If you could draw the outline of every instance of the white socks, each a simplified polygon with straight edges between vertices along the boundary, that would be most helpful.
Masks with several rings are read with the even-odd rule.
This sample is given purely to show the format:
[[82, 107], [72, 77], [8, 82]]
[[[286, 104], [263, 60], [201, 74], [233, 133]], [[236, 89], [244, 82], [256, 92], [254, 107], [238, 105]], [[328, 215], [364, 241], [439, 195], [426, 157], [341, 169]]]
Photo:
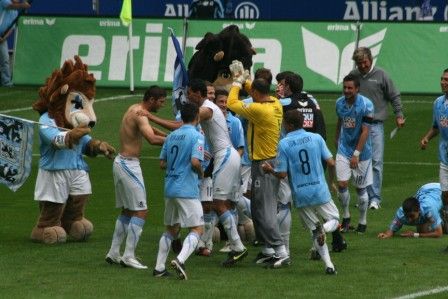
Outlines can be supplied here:
[[286, 208], [282, 208], [278, 211], [277, 216], [277, 221], [279, 225], [279, 230], [287, 251], [287, 252], [289, 256], [289, 241], [290, 237], [291, 221], [291, 213], [289, 207], [286, 206]]
[[240, 237], [238, 233], [235, 221], [233, 216], [231, 212], [230, 211], [226, 211], [226, 212], [219, 216], [219, 220], [223, 226], [226, 232], [228, 238], [231, 243], [231, 249], [239, 252], [244, 250], [245, 248], [241, 241]]
[[190, 232], [186, 237], [184, 240], [182, 249], [177, 258], [182, 265], [194, 251], [196, 248], [198, 244], [200, 236], [196, 233], [194, 232]]
[[117, 219], [115, 223], [115, 227], [113, 235], [112, 242], [109, 252], [110, 255], [115, 256], [119, 256], [120, 254], [120, 247], [125, 237], [126, 237], [128, 225], [131, 218], [124, 215], [120, 215]]
[[349, 204], [350, 202], [350, 193], [349, 193], [347, 188], [339, 188], [339, 193], [338, 191], [339, 199], [340, 199], [343, 210], [343, 218], [350, 218]]
[[130, 220], [127, 231], [126, 248], [123, 257], [131, 257], [135, 258], [135, 250], [141, 234], [142, 232], [143, 226], [145, 222], [146, 221], [141, 218], [137, 217], [132, 217]]
[[166, 262], [171, 246], [173, 239], [173, 237], [167, 232], [165, 232], [161, 237], [159, 241], [159, 248], [158, 252], [156, 265], [155, 269], [158, 271], [162, 271], [165, 270], [165, 266]]

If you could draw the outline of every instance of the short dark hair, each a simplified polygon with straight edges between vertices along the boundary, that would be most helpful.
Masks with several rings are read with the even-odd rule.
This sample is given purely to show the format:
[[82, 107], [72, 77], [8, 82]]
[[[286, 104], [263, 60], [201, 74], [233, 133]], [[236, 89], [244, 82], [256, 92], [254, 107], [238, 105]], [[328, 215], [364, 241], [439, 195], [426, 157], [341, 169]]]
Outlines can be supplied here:
[[225, 90], [223, 89], [219, 89], [215, 91], [215, 99], [219, 96], [224, 96], [228, 97], [229, 93]]
[[207, 88], [209, 86], [215, 87], [214, 86], [210, 81], [205, 80], [204, 82]]
[[360, 82], [358, 78], [355, 76], [351, 74], [350, 74], [346, 76], [345, 76], [343, 80], [343, 82], [352, 81], [354, 82], [355, 87], [359, 87], [360, 86]]
[[266, 68], [260, 68], [258, 69], [257, 69], [254, 75], [254, 79], [262, 79], [266, 80], [266, 82], [270, 85], [272, 84], [272, 80], [273, 78], [271, 70]]
[[420, 205], [417, 198], [413, 197], [409, 197], [404, 200], [402, 205], [403, 211], [405, 216], [409, 215], [412, 212], [418, 212], [420, 207]]
[[261, 94], [268, 95], [270, 92], [270, 84], [267, 83], [266, 80], [262, 79], [255, 79], [252, 83], [251, 88], [261, 93]]
[[196, 118], [199, 112], [199, 108], [196, 104], [192, 103], [186, 103], [182, 106], [181, 111], [181, 118], [184, 123], [189, 123], [193, 122]]
[[201, 96], [206, 97], [207, 95], [207, 88], [204, 80], [196, 78], [195, 79], [191, 79], [188, 84], [188, 87], [194, 92], [200, 91]]
[[276, 81], [279, 82], [284, 79], [286, 78], [286, 76], [290, 75], [294, 75], [295, 73], [291, 71], [285, 71], [278, 73], [276, 76]]
[[448, 68], [446, 68], [443, 72], [443, 73], [447, 73], [448, 72]]
[[163, 98], [167, 96], [166, 90], [158, 86], [154, 85], [152, 86], [148, 87], [150, 88], [145, 92], [143, 99], [143, 101], [146, 101], [150, 99], [150, 98], [154, 98], [156, 100]]
[[293, 109], [286, 111], [284, 115], [284, 122], [287, 124], [291, 125], [296, 129], [301, 129], [303, 126], [304, 117], [302, 113], [296, 109]]
[[288, 85], [291, 92], [295, 94], [297, 93], [301, 93], [303, 89], [303, 81], [302, 77], [298, 74], [294, 73], [290, 74], [288, 74], [284, 79], [285, 81], [285, 85]]

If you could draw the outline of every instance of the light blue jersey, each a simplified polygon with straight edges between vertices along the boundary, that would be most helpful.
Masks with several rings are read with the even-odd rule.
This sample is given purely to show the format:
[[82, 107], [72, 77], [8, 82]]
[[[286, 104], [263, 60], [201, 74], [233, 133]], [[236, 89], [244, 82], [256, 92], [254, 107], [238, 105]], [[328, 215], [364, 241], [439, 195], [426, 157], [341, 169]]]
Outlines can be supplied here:
[[[249, 157], [247, 142], [247, 133], [248, 123], [247, 119], [244, 118], [240, 116], [238, 117], [240, 120], [243, 128], [244, 140], [244, 149], [243, 154], [241, 158], [241, 165], [246, 166], [250, 166], [252, 163]], [[253, 102], [253, 99], [250, 97], [243, 100], [244, 103], [248, 104]]]
[[0, 34], [4, 32], [11, 25], [18, 14], [18, 10], [14, 9], [8, 9], [8, 5], [9, 7], [12, 3], [12, 0], [0, 0]]
[[165, 198], [184, 198], [199, 199], [199, 183], [198, 174], [192, 169], [191, 158], [198, 158], [201, 162], [204, 158], [204, 136], [197, 131], [196, 127], [187, 124], [182, 126], [168, 135], [162, 148], [160, 155], [160, 160], [164, 160], [168, 163], [166, 164], [165, 187]]
[[245, 147], [245, 138], [241, 121], [236, 117], [231, 114], [233, 113], [228, 112], [226, 117], [226, 121], [231, 141], [234, 148], [237, 149]]
[[440, 210], [442, 209], [441, 190], [439, 183], [430, 183], [422, 186], [417, 192], [414, 196], [418, 201], [420, 206], [419, 213], [419, 217], [414, 223], [410, 223], [405, 216], [402, 207], [397, 210], [395, 217], [390, 226], [390, 231], [396, 232], [401, 229], [402, 225], [417, 225], [426, 223], [430, 222], [432, 230], [433, 230], [442, 224], [442, 220], [440, 216]]
[[278, 172], [287, 172], [293, 194], [293, 200], [296, 207], [304, 207], [325, 204], [331, 200], [331, 196], [326, 181], [322, 164], [322, 160], [326, 160], [333, 157], [322, 137], [318, 134], [307, 132], [303, 129], [289, 132], [279, 143], [275, 171]]
[[[373, 120], [374, 110], [373, 103], [367, 98], [359, 94], [358, 94], [352, 106], [348, 106], [345, 96], [339, 98], [336, 102], [336, 113], [341, 122], [341, 126], [338, 144], [338, 153], [349, 159], [351, 158], [357, 146], [363, 125], [368, 125], [369, 120]], [[360, 155], [359, 160], [362, 161], [370, 159], [372, 156], [371, 142], [370, 133]]]
[[62, 131], [57, 128], [54, 119], [50, 118], [46, 112], [40, 116], [39, 122], [45, 125], [41, 125], [39, 130], [40, 146], [40, 153], [39, 168], [50, 171], [55, 170], [82, 170], [89, 171], [88, 166], [83, 157], [83, 152], [85, 154], [86, 146], [92, 138], [88, 135], [84, 135], [80, 140], [78, 144], [71, 149], [58, 149], [54, 144], [55, 139]]
[[439, 130], [440, 137], [439, 140], [439, 159], [443, 164], [448, 165], [448, 98], [444, 95], [436, 99], [433, 106], [433, 127]]

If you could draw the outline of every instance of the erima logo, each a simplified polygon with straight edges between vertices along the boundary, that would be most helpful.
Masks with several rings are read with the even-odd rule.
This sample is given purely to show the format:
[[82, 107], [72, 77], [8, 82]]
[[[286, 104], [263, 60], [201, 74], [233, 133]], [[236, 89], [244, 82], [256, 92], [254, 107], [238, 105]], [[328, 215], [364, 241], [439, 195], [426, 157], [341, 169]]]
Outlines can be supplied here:
[[[310, 31], [302, 26], [302, 34], [305, 54], [306, 66], [311, 70], [327, 78], [338, 85], [342, 82], [343, 78], [353, 69], [353, 62], [351, 58], [355, 49], [355, 42], [351, 42], [344, 47], [341, 52], [336, 44]], [[387, 28], [362, 39], [359, 42], [359, 47], [367, 47], [371, 49], [373, 60], [372, 65], [375, 65], [377, 56], [379, 55], [381, 47]]]
[[57, 19], [52, 18], [54, 19], [45, 18], [45, 23], [50, 26], [54, 25], [56, 20]]

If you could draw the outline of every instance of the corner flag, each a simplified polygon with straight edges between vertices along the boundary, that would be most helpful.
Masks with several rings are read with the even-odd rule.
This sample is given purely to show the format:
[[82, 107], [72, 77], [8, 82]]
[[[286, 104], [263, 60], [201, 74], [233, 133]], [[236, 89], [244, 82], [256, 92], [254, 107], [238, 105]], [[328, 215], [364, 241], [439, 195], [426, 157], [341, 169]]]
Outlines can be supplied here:
[[173, 28], [168, 28], [171, 32], [171, 36], [172, 40], [176, 53], [176, 57], [174, 65], [173, 91], [172, 94], [172, 104], [173, 114], [176, 116], [180, 110], [183, 104], [187, 103], [186, 92], [188, 81], [188, 75], [183, 59], [183, 54], [178, 40], [174, 34]]
[[130, 0], [123, 0], [122, 9], [121, 8], [120, 18], [124, 26], [129, 26], [129, 25], [132, 21], [132, 1]]

